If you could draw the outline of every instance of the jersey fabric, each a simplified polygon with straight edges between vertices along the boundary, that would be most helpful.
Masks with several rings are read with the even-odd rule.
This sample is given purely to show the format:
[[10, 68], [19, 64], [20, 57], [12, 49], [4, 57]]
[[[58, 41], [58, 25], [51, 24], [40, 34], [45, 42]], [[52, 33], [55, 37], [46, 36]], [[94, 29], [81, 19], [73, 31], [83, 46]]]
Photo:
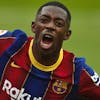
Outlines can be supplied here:
[[6, 37], [13, 36], [10, 34], [14, 33], [7, 30], [0, 30], [0, 37]]
[[15, 30], [12, 32], [11, 32], [7, 30], [0, 30], [0, 38], [9, 37], [19, 37], [19, 34], [21, 36], [22, 35], [26, 36], [25, 32], [22, 31], [18, 29], [16, 30]]
[[34, 54], [32, 52], [32, 45], [34, 41], [32, 37], [27, 39], [24, 35], [22, 31], [17, 30], [16, 33], [18, 32], [23, 35], [22, 39], [18, 34], [14, 35], [18, 38], [12, 37], [4, 37], [0, 38], [0, 99], [5, 100], [77, 100], [81, 98], [85, 100], [99, 100], [100, 96], [100, 79], [96, 73], [87, 65], [85, 63], [85, 59], [83, 58], [79, 58], [74, 56], [74, 54], [61, 49], [59, 56], [59, 57], [56, 63], [50, 66], [45, 66], [41, 64], [34, 58]]

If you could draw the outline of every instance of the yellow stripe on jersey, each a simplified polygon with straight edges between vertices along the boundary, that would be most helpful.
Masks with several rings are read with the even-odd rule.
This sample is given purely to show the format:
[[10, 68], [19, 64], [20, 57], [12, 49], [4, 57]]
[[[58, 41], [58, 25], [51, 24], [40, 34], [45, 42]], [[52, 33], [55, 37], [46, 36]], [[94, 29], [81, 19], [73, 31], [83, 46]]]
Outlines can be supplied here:
[[29, 51], [29, 55], [32, 65], [35, 65], [33, 66], [40, 70], [48, 72], [48, 71], [52, 71], [56, 69], [60, 64], [63, 58], [63, 49], [61, 49], [59, 57], [56, 63], [50, 66], [46, 66], [39, 63], [34, 57], [32, 50], [33, 41], [32, 39], [30, 44]]

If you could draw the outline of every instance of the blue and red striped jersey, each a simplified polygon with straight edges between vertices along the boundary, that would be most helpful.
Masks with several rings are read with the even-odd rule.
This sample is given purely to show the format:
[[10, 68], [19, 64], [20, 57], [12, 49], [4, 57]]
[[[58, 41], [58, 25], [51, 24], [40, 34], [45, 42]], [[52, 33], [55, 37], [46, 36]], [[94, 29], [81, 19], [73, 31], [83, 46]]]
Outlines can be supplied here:
[[100, 96], [100, 79], [96, 73], [86, 64], [85, 63], [85, 59], [83, 58], [79, 58], [74, 56], [74, 54], [69, 52], [62, 49], [61, 50], [59, 56], [59, 57], [56, 63], [50, 66], [46, 66], [41, 64], [34, 58], [34, 54], [32, 52], [33, 38], [26, 38], [26, 36], [24, 36], [22, 31], [21, 31], [16, 30], [21, 34], [22, 32], [22, 38], [19, 39], [18, 34], [14, 35], [18, 37], [18, 38], [14, 37], [4, 37], [0, 38], [0, 87], [0, 98], [3, 100], [78, 100], [78, 98], [88, 98], [88, 100], [97, 100]]

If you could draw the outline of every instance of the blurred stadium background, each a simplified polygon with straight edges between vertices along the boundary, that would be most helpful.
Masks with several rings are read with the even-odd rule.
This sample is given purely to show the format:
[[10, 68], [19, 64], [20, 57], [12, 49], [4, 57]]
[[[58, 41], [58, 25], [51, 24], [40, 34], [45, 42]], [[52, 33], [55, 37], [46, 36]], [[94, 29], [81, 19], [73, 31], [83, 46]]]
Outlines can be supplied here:
[[[76, 56], [83, 57], [87, 58], [86, 59], [86, 62], [95, 69], [98, 73], [100, 76], [100, 61], [99, 63], [100, 57], [100, 0], [58, 0], [56, 1], [60, 1], [63, 3], [68, 7], [71, 12], [72, 16], [71, 28], [72, 32], [72, 36], [69, 41], [64, 42], [64, 46], [63, 44], [64, 49], [70, 50], [76, 54]], [[12, 31], [15, 29], [21, 29], [26, 32], [27, 32], [28, 35], [33, 35], [33, 33], [31, 31], [31, 21], [35, 19], [35, 15], [37, 10], [40, 5], [44, 3], [53, 0], [1, 0], [0, 3], [0, 29], [7, 29], [11, 31]]]

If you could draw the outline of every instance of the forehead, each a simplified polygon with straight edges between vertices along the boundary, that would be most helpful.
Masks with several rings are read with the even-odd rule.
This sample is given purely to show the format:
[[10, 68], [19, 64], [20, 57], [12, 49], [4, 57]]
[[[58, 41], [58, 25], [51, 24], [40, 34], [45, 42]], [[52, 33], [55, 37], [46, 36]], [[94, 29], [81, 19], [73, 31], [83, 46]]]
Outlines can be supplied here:
[[63, 9], [59, 7], [55, 6], [47, 6], [43, 7], [40, 13], [40, 15], [50, 15], [55, 17], [66, 18], [67, 16], [67, 12]]

